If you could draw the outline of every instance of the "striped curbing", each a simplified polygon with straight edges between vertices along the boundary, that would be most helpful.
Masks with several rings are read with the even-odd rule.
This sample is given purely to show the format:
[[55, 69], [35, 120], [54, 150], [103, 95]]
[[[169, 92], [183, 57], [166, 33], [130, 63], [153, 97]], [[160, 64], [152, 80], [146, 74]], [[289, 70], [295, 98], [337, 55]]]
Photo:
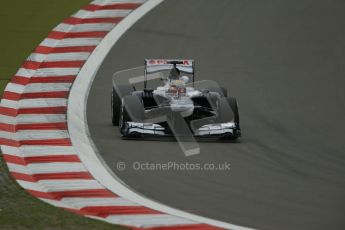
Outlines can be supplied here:
[[67, 125], [67, 104], [70, 89], [86, 60], [107, 34], [125, 17], [143, 4], [146, 0], [97, 0], [86, 6], [54, 28], [25, 61], [7, 86], [0, 104], [0, 142], [3, 155], [11, 174], [26, 191], [45, 202], [81, 215], [106, 221], [110, 223], [125, 225], [133, 229], [219, 229], [212, 226], [172, 215], [166, 214], [119, 196], [106, 188], [93, 177], [82, 162], [71, 143]]

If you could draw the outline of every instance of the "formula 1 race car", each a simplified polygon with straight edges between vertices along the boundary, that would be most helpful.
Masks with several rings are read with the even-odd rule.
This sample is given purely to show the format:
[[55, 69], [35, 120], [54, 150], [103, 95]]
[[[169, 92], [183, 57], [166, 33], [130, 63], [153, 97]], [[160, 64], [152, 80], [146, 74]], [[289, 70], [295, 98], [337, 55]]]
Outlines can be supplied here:
[[[111, 114], [113, 125], [118, 126], [123, 137], [174, 136], [213, 137], [224, 139], [235, 140], [241, 136], [238, 107], [236, 99], [232, 97], [228, 97], [226, 89], [218, 86], [214, 81], [205, 81], [195, 82], [194, 76], [195, 70], [194, 60], [158, 59], [146, 59], [142, 78], [143, 86], [140, 91], [137, 85], [131, 83], [131, 77], [135, 78], [136, 76], [131, 76], [130, 71], [126, 74], [129, 80], [125, 82], [119, 80], [118, 73], [113, 78], [113, 83], [111, 99]], [[148, 82], [153, 79], [159, 79], [161, 85], [154, 88], [148, 88]]]

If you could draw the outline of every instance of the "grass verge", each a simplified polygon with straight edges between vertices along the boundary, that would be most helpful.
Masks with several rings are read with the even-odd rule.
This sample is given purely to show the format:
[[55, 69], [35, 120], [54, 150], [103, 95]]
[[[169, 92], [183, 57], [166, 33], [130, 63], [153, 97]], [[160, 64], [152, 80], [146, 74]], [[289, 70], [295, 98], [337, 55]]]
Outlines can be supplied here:
[[7, 229], [25, 229], [46, 230], [84, 230], [88, 229], [113, 230], [119, 230], [124, 228], [106, 223], [102, 221], [95, 220], [77, 215], [59, 208], [54, 207], [38, 200], [27, 193], [15, 182], [9, 174], [2, 156], [0, 156], [0, 229], [4, 230]]
[[[0, 41], [0, 96], [6, 85], [18, 69], [21, 64], [32, 51], [47, 35], [56, 25], [85, 5], [89, 3], [89, 0], [34, 0], [30, 1], [20, 0], [13, 0], [9, 1], [5, 1], [1, 4], [0, 15], [0, 28], [1, 32]], [[104, 222], [91, 219], [80, 216], [49, 205], [33, 197], [24, 191], [12, 178], [8, 172], [5, 162], [0, 153], [0, 229], [45, 229], [53, 230], [68, 229], [74, 230], [99, 229], [110, 230], [125, 229]]]

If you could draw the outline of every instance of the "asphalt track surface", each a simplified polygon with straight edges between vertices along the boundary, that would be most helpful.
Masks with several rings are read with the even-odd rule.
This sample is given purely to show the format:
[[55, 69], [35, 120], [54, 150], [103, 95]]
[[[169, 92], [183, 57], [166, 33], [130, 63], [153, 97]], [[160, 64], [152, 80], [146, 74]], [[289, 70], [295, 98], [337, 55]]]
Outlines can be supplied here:
[[[345, 134], [345, 5], [345, 1], [289, 0], [264, 0], [260, 1], [238, 0], [209, 1], [203, 0], [175, 0], [165, 2], [153, 10], [128, 31], [112, 49], [99, 71], [92, 87], [88, 102], [87, 115], [91, 136], [103, 158], [119, 177], [137, 192], [165, 204], [200, 215], [244, 226], [262, 229], [345, 229]], [[112, 126], [110, 120], [110, 102], [111, 76], [116, 71], [141, 65], [146, 57], [189, 57], [197, 60], [197, 79], [213, 79], [229, 89], [230, 94], [238, 98], [243, 136], [241, 143], [199, 143], [202, 154], [185, 158], [177, 143], [170, 141], [133, 141], [121, 139], [117, 128]], [[166, 163], [170, 162], [219, 163], [228, 162], [231, 166], [231, 171], [138, 171], [131, 169], [134, 162]], [[120, 161], [127, 163], [126, 171], [118, 171], [115, 166]]]

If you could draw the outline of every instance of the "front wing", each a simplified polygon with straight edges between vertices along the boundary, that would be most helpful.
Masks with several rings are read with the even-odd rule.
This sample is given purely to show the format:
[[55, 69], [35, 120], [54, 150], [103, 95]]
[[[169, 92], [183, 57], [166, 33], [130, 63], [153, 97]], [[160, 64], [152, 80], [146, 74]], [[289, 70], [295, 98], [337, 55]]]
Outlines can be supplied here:
[[[166, 137], [173, 136], [170, 130], [158, 124], [150, 123], [129, 122], [125, 122], [125, 123], [121, 128], [121, 134], [125, 137]], [[219, 123], [204, 125], [196, 130], [192, 130], [194, 137], [215, 137], [229, 139], [236, 139], [241, 136], [241, 132], [237, 124], [233, 122], [228, 122], [226, 123]]]

